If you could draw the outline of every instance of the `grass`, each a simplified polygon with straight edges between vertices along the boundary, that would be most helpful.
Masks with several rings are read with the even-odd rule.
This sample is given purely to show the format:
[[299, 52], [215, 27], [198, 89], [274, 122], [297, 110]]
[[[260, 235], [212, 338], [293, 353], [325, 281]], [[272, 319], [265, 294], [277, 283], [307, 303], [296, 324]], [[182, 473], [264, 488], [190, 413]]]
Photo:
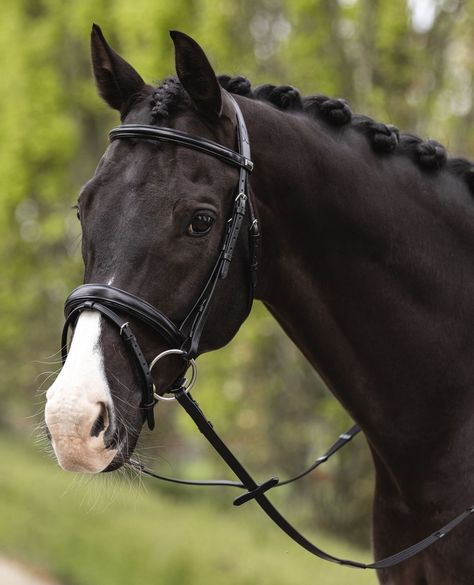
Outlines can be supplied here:
[[[229, 509], [214, 508], [206, 499], [178, 500], [170, 495], [148, 489], [135, 480], [128, 483], [115, 477], [95, 477], [90, 480], [61, 471], [51, 460], [20, 441], [0, 434], [0, 458], [3, 468], [0, 479], [0, 552], [48, 572], [67, 585], [133, 585], [137, 584], [182, 585], [188, 582], [197, 585], [292, 585], [314, 583], [320, 585], [376, 585], [374, 573], [327, 564], [300, 549], [271, 524], [252, 503], [239, 509], [229, 505]], [[353, 550], [332, 539], [318, 536], [317, 543], [333, 552], [351, 558], [369, 558], [369, 553]]]

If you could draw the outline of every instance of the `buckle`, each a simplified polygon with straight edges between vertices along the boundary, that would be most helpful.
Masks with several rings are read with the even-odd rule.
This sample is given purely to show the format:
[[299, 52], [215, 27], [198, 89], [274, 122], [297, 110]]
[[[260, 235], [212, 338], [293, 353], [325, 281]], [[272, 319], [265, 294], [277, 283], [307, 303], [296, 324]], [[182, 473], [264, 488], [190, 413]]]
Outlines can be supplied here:
[[250, 160], [246, 158], [244, 158], [244, 166], [247, 171], [252, 172], [254, 168], [254, 163]]

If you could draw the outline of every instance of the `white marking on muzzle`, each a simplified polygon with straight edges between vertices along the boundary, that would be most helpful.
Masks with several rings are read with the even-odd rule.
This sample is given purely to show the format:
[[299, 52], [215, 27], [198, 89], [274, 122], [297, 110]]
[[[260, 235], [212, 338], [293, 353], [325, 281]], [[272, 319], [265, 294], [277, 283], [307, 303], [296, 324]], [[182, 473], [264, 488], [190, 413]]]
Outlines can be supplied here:
[[85, 311], [80, 316], [76, 325], [74, 335], [66, 362], [61, 372], [46, 394], [47, 398], [45, 413], [45, 420], [51, 435], [53, 447], [59, 463], [65, 470], [96, 473], [106, 469], [118, 451], [114, 449], [106, 449], [104, 441], [105, 428], [96, 436], [92, 436], [91, 432], [99, 416], [103, 416], [105, 427], [111, 423], [104, 413], [113, 411], [110, 391], [104, 371], [103, 358], [99, 343], [101, 327], [101, 315], [97, 312]]

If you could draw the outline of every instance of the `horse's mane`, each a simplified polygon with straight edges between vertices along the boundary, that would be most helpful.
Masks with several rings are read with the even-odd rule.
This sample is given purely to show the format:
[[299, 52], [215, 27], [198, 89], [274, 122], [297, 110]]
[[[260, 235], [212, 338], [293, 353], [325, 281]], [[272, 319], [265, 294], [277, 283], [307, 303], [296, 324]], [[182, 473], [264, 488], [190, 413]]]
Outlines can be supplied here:
[[[474, 194], [474, 164], [465, 158], [457, 157], [448, 157], [445, 147], [434, 140], [424, 140], [412, 134], [402, 133], [393, 125], [380, 123], [367, 116], [357, 114], [353, 114], [346, 100], [330, 98], [324, 95], [316, 95], [303, 97], [297, 89], [290, 85], [278, 86], [266, 84], [252, 88], [249, 80], [241, 76], [233, 77], [226, 75], [221, 75], [217, 77], [221, 86], [231, 93], [253, 99], [267, 102], [279, 109], [293, 113], [302, 112], [313, 118], [320, 120], [330, 127], [350, 126], [366, 136], [374, 151], [385, 156], [395, 152], [405, 155], [421, 168], [429, 172], [445, 169], [466, 181], [470, 189]], [[189, 107], [189, 98], [177, 78], [173, 76], [165, 79], [162, 84], [154, 89], [151, 100], [153, 124], [161, 120], [185, 107]]]

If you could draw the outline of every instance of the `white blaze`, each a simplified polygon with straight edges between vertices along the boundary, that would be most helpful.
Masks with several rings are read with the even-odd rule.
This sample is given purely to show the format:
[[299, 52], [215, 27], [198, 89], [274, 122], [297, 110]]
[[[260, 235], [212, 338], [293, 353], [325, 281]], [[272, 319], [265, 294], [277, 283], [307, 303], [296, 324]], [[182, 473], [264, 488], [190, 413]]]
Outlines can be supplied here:
[[[45, 419], [52, 438], [52, 444], [59, 463], [65, 470], [97, 473], [106, 468], [115, 456], [116, 450], [105, 448], [103, 430], [97, 437], [91, 436], [91, 430], [99, 415], [104, 412], [104, 406], [112, 407], [111, 395], [104, 371], [103, 358], [99, 345], [101, 325], [101, 315], [94, 311], [84, 311], [78, 319], [67, 360], [61, 372], [46, 394], [47, 398], [45, 413]], [[110, 421], [104, 420], [106, 428]]]

